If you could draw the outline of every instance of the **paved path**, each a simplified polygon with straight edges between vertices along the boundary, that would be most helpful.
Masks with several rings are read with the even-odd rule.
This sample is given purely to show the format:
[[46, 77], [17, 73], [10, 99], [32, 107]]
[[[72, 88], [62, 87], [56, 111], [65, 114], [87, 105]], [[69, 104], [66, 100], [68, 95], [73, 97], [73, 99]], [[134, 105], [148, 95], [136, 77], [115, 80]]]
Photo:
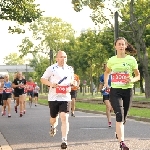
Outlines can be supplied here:
[[[33, 106], [32, 108], [29, 108], [27, 104], [27, 112], [22, 118], [12, 110], [12, 117], [8, 118], [7, 116], [0, 116], [0, 143], [2, 150], [56, 150], [60, 150], [61, 137], [60, 128], [60, 124], [59, 124], [57, 133], [55, 137], [51, 138], [49, 135], [49, 110], [48, 106], [37, 105], [38, 107]], [[110, 128], [107, 127], [107, 121], [105, 115], [85, 113], [86, 112], [76, 112], [76, 118], [70, 117], [70, 129], [68, 137], [68, 150], [118, 150], [119, 145], [117, 141], [114, 137], [115, 127], [115, 120], [113, 116], [112, 121], [113, 126]], [[150, 123], [139, 122], [129, 119], [125, 126], [125, 131], [126, 143], [130, 148], [130, 150], [150, 150]], [[12, 108], [14, 104], [12, 103]], [[10, 146], [9, 148], [8, 143]]]

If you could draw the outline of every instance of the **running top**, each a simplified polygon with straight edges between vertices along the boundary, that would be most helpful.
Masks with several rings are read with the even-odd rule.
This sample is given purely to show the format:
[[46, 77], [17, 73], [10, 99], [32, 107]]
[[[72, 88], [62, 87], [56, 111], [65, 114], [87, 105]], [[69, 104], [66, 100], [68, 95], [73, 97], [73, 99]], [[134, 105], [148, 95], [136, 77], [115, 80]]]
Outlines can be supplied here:
[[[103, 73], [100, 77], [100, 83], [103, 83], [104, 85], [104, 75]], [[110, 88], [111, 86], [111, 75], [109, 75], [108, 84]], [[102, 92], [102, 95], [109, 95], [109, 93], [105, 90], [106, 91]]]
[[34, 89], [34, 93], [39, 93], [40, 88], [39, 87], [37, 84]]
[[16, 93], [23, 94], [24, 92], [24, 85], [26, 84], [26, 80], [25, 79], [21, 79], [21, 80], [17, 78], [16, 79], [15, 78], [13, 82], [16, 86], [17, 85], [21, 84], [22, 86], [14, 88], [14, 92]]
[[133, 88], [133, 83], [129, 82], [131, 83], [125, 83], [125, 78], [128, 76], [130, 76], [130, 78], [133, 78], [132, 74], [134, 69], [138, 69], [138, 65], [136, 59], [132, 56], [128, 55], [124, 58], [117, 58], [117, 56], [114, 56], [110, 58], [109, 59], [107, 63], [107, 67], [112, 70], [111, 75], [111, 87], [114, 88], [120, 88], [124, 89]]
[[35, 83], [33, 82], [26, 82], [27, 91], [32, 92], [33, 92], [33, 91], [35, 87]]
[[[55, 83], [59, 83], [61, 80], [60, 86], [61, 86], [63, 87], [53, 88], [51, 87], [49, 88], [48, 101], [71, 101], [71, 96], [69, 92], [71, 91], [70, 83], [71, 85], [71, 83], [74, 79], [74, 72], [72, 67], [67, 65], [67, 64], [63, 67], [59, 67], [57, 63], [54, 64], [48, 67], [41, 78], [44, 78], [49, 80], [50, 82]], [[65, 92], [66, 88], [64, 87], [68, 87], [66, 93], [62, 93], [59, 91], [63, 90], [62, 91], [64, 90]]]
[[9, 82], [4, 81], [4, 88], [3, 93], [12, 93], [12, 82], [8, 81]]
[[74, 74], [74, 80], [76, 81], [76, 85], [72, 86], [71, 89], [72, 90], [78, 90], [77, 83], [78, 81], [79, 83], [79, 79], [80, 80], [78, 75]]

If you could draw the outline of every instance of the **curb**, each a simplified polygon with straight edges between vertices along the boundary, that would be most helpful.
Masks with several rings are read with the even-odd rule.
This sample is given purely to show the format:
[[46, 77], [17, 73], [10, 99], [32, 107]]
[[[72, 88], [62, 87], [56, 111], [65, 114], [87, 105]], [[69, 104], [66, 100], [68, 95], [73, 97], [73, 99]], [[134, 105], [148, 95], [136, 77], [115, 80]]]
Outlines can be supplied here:
[[[150, 118], [146, 118], [135, 116], [127, 116], [127, 118], [132, 119], [138, 121], [146, 122], [150, 123]], [[106, 115], [106, 113], [104, 112], [98, 111], [86, 110], [78, 108], [76, 108], [76, 111], [79, 111], [88, 113], [101, 114]], [[110, 115], [115, 116], [114, 112], [113, 114]]]
[[4, 137], [0, 131], [0, 150], [12, 150], [12, 149], [9, 145], [5, 138]]

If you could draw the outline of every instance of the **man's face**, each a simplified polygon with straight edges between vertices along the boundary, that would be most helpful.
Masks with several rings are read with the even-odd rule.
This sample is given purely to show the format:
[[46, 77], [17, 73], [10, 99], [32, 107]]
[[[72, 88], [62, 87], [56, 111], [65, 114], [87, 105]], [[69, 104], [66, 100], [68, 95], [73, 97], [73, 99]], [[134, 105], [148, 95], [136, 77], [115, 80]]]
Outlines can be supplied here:
[[67, 56], [66, 53], [61, 51], [61, 53], [60, 51], [57, 55], [57, 58], [56, 59], [58, 64], [64, 66], [62, 65], [66, 64], [67, 60]]

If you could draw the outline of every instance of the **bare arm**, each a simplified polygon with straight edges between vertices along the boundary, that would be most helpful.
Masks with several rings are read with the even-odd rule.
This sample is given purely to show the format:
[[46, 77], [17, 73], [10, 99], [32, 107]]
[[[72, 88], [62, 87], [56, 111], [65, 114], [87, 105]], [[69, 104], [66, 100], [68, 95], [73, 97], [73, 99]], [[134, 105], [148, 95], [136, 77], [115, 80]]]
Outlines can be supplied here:
[[44, 84], [51, 87], [56, 87], [58, 85], [55, 83], [53, 83], [48, 80], [49, 79], [41, 78], [40, 80], [42, 84]]
[[20, 86], [20, 84], [18, 85], [14, 85], [16, 84], [12, 83], [12, 88], [16, 88]]
[[128, 77], [125, 79], [127, 83], [132, 82], [132, 83], [137, 81], [140, 80], [140, 73], [138, 69], [134, 69], [134, 71], [135, 77], [131, 79], [132, 78]]
[[131, 81], [131, 82], [135, 82], [139, 80], [140, 80], [140, 73], [138, 69], [134, 69], [134, 72], [135, 76]]
[[108, 86], [108, 82], [109, 76], [111, 72], [111, 68], [110, 70], [107, 66], [106, 69], [104, 73], [104, 85], [107, 86]]
[[99, 90], [100, 92], [103, 88], [104, 84], [101, 82], [100, 82], [99, 86]]

